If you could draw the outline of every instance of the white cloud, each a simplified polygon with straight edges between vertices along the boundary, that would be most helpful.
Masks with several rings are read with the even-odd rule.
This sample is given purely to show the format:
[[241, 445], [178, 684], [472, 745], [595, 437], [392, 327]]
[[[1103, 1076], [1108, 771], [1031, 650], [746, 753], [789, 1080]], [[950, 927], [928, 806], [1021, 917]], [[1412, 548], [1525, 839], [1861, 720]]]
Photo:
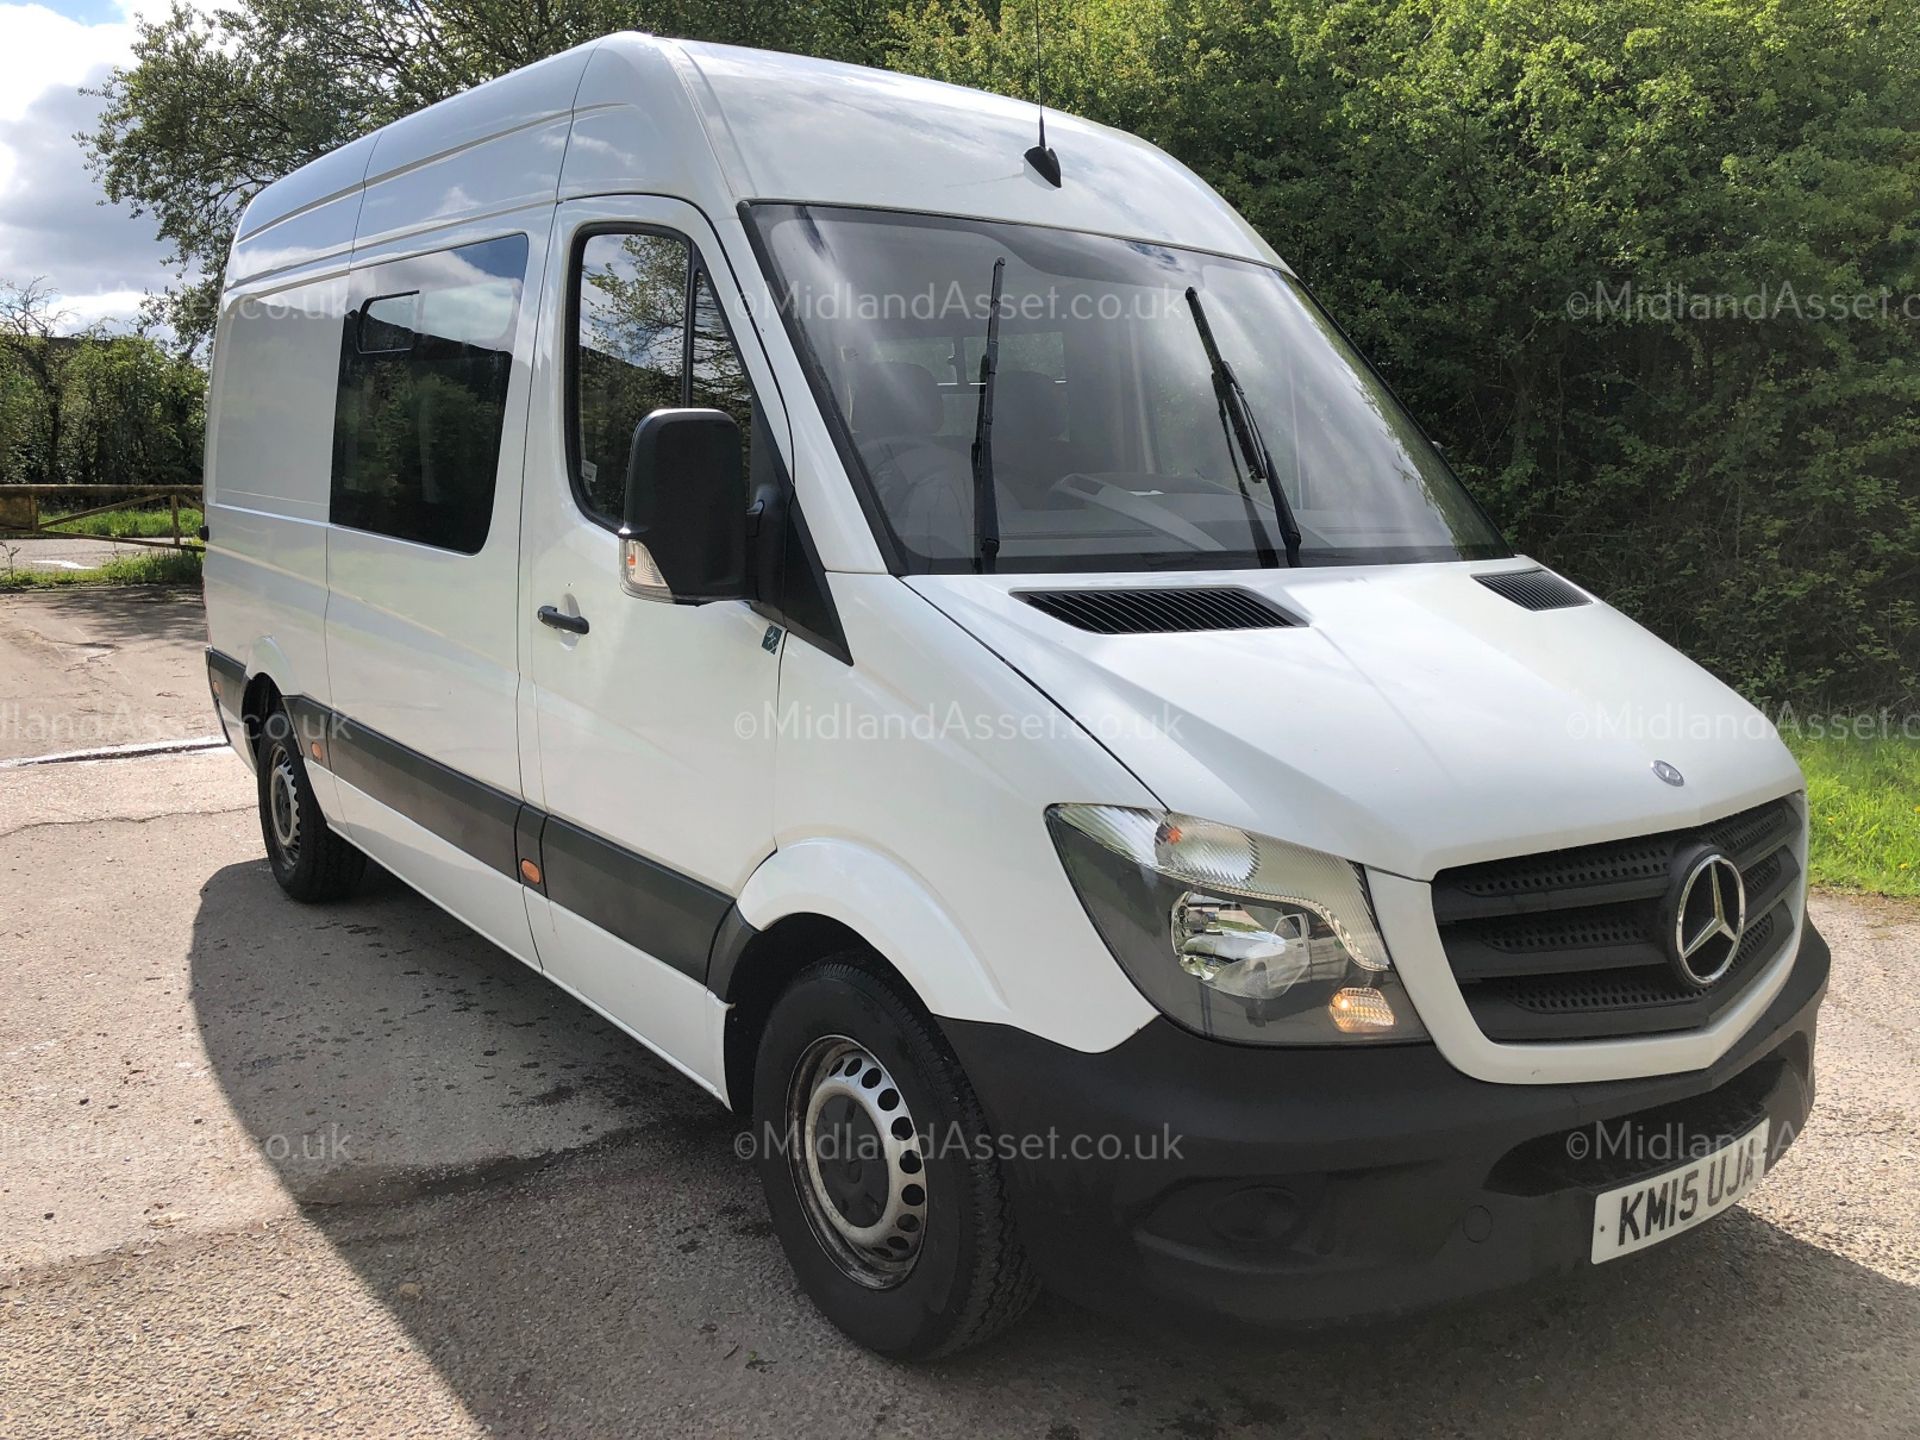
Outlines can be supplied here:
[[37, 4], [0, 4], [0, 121], [18, 121], [45, 90], [56, 87], [75, 88], [97, 70], [124, 62], [130, 55], [135, 30], [130, 18], [123, 14], [111, 22], [88, 25]]
[[146, 297], [145, 292], [138, 290], [102, 291], [91, 295], [62, 297], [61, 308], [70, 315], [72, 328], [82, 328], [98, 322], [114, 323], [123, 321], [138, 312]]
[[[79, 93], [80, 86], [98, 87], [112, 66], [126, 63], [131, 56], [136, 5], [121, 3], [102, 23], [84, 23], [37, 4], [0, 4], [0, 279], [21, 281], [44, 275], [75, 324], [129, 319], [138, 309], [145, 290], [162, 288], [172, 277], [162, 261], [166, 249], [154, 240], [150, 220], [104, 204], [73, 135], [94, 125], [100, 101]], [[164, 9], [164, 0], [150, 5], [136, 0], [137, 9]]]

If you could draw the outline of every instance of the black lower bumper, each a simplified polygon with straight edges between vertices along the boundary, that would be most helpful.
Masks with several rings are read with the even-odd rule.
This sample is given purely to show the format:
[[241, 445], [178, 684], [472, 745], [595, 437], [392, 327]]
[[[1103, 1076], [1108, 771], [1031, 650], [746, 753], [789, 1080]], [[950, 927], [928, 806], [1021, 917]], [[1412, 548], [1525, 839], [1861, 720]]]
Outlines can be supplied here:
[[214, 709], [228, 743], [232, 744], [235, 728], [244, 729], [244, 700], [247, 683], [245, 668], [242, 663], [209, 646], [205, 651], [209, 686]]
[[1064, 1295], [1109, 1311], [1222, 1316], [1259, 1324], [1310, 1325], [1417, 1310], [1589, 1263], [1597, 1194], [1669, 1169], [1770, 1118], [1769, 1165], [1792, 1141], [1812, 1105], [1816, 1013], [1829, 976], [1829, 949], [1808, 924], [1790, 979], [1759, 1022], [1712, 1068], [1687, 1074], [1566, 1086], [1488, 1084], [1459, 1073], [1430, 1044], [1370, 1049], [1263, 1050], [1211, 1042], [1158, 1019], [1108, 1053], [1079, 1053], [1006, 1026], [947, 1021], [946, 1029], [995, 1126], [1025, 1245], [1047, 1283]]

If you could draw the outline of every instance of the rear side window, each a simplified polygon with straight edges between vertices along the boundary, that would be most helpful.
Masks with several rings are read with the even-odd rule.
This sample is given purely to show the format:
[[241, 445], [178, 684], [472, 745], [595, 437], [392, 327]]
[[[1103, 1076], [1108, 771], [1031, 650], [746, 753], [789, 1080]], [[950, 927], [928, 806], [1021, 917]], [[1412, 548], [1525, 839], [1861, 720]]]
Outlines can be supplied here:
[[330, 518], [336, 524], [468, 554], [483, 548], [490, 525], [512, 363], [512, 347], [528, 255], [528, 238], [517, 235], [375, 267], [356, 276], [356, 290], [369, 295], [346, 316], [336, 410]]
[[602, 524], [617, 525], [623, 511], [627, 463], [634, 427], [652, 410], [692, 405], [726, 410], [740, 423], [744, 459], [752, 463], [755, 433], [751, 386], [699, 255], [682, 236], [652, 232], [622, 231], [589, 234], [577, 247], [572, 299], [575, 335], [571, 365], [574, 487], [582, 508]]

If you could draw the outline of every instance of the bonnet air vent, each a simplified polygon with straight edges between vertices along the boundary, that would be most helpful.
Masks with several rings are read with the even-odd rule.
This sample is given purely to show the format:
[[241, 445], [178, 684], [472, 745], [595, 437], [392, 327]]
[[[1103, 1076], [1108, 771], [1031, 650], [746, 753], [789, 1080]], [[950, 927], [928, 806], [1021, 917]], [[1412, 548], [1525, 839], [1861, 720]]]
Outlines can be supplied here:
[[1084, 630], [1104, 634], [1134, 634], [1245, 630], [1289, 627], [1296, 623], [1291, 617], [1249, 591], [1235, 587], [1098, 590], [1088, 589], [1016, 592], [1018, 598], [1058, 620]]
[[1474, 575], [1475, 579], [1482, 585], [1525, 609], [1543, 611], [1574, 607], [1590, 603], [1589, 598], [1568, 582], [1547, 570], [1536, 568], [1528, 570]]

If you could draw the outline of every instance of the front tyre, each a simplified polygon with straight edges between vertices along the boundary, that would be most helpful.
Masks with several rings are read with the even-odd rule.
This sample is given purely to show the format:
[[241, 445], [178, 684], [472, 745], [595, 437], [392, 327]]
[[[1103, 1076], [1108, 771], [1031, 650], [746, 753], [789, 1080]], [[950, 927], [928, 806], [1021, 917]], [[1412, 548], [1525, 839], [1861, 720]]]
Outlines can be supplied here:
[[985, 1117], [967, 1079], [929, 1019], [886, 982], [848, 958], [823, 961], [799, 975], [776, 1005], [763, 1032], [755, 1073], [753, 1107], [760, 1173], [775, 1230], [806, 1292], [826, 1317], [857, 1343], [888, 1357], [919, 1360], [950, 1354], [984, 1341], [1020, 1318], [1038, 1289], [1019, 1241]]
[[290, 715], [277, 708], [262, 721], [255, 744], [260, 820], [269, 862], [276, 881], [289, 897], [302, 902], [317, 902], [343, 898], [353, 891], [365, 871], [366, 856], [328, 827], [311, 784]]

